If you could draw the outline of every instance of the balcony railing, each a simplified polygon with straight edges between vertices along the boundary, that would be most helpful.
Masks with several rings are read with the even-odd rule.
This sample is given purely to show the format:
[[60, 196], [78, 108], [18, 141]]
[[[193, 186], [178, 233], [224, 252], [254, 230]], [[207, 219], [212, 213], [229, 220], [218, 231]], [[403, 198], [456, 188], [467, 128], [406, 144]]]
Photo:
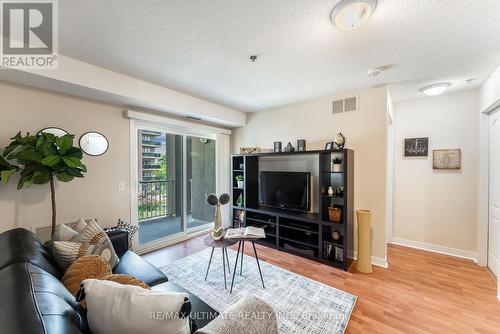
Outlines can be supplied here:
[[142, 144], [156, 146], [161, 146], [161, 141], [146, 140], [142, 140]]
[[138, 220], [140, 221], [160, 217], [169, 216], [174, 214], [173, 209], [168, 204], [168, 195], [170, 188], [173, 184], [174, 180], [165, 180], [161, 181], [140, 181], [138, 189]]
[[157, 158], [161, 157], [161, 153], [149, 152], [142, 152], [142, 156], [145, 157], [159, 157]]
[[143, 167], [143, 169], [161, 169], [161, 165], [157, 164], [145, 164], [141, 167]]

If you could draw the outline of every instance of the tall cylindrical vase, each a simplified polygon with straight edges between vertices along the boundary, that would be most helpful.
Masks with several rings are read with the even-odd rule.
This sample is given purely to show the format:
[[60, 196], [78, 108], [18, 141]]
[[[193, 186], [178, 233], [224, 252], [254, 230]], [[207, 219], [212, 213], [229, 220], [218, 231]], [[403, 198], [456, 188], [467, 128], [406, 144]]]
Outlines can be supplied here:
[[372, 273], [371, 252], [370, 227], [371, 216], [371, 212], [368, 210], [356, 210], [358, 226], [358, 243], [357, 266], [357, 270], [363, 273]]

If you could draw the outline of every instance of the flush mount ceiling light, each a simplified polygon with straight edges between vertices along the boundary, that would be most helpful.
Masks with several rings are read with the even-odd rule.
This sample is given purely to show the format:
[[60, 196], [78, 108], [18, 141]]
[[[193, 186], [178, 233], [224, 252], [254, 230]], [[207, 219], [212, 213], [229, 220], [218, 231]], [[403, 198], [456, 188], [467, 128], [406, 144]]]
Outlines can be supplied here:
[[331, 14], [331, 21], [338, 27], [343, 30], [351, 30], [359, 27], [366, 22], [375, 9], [377, 4], [377, 0], [342, 0], [333, 10]]
[[451, 86], [451, 82], [445, 82], [441, 83], [437, 83], [422, 87], [419, 91], [424, 93], [426, 95], [430, 96], [434, 96], [442, 94], [447, 88]]

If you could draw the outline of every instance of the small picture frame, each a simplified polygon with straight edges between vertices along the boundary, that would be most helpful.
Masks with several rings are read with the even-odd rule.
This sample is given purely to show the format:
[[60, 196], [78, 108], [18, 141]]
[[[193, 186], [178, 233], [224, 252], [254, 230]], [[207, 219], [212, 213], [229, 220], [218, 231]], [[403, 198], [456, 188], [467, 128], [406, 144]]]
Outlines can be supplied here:
[[338, 247], [335, 247], [335, 259], [338, 261], [343, 261], [343, 249]]
[[325, 150], [333, 150], [334, 148], [334, 142], [327, 142], [325, 145], [324, 151]]

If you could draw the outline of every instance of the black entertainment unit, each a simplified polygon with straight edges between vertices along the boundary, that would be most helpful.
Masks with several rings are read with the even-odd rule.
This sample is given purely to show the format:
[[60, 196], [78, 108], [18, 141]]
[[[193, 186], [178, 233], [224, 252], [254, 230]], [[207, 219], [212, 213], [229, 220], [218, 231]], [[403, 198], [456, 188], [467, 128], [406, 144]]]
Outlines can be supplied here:
[[[299, 152], [276, 152], [232, 155], [231, 161], [233, 226], [255, 226], [264, 228], [266, 232], [266, 238], [258, 241], [260, 244], [315, 260], [344, 270], [348, 269], [352, 261], [353, 249], [353, 181], [354, 151], [346, 149], [331, 150], [322, 150]], [[289, 201], [302, 209], [303, 203], [285, 194], [278, 202], [276, 199], [268, 201], [273, 205], [262, 205], [263, 200], [260, 185], [262, 172], [259, 168], [260, 158], [267, 157], [281, 158], [285, 156], [293, 156], [295, 160], [301, 156], [318, 159], [319, 170], [315, 172], [318, 187], [312, 189], [318, 199], [313, 211], [305, 211], [295, 210], [293, 205], [289, 208], [280, 208], [280, 201]], [[334, 157], [342, 160], [341, 166], [334, 171], [331, 164]], [[329, 213], [329, 207], [335, 209], [340, 215], [332, 218]], [[297, 177], [303, 177], [311, 171], [296, 170]], [[243, 178], [243, 187], [239, 186], [235, 178], [240, 174]], [[279, 172], [273, 171], [267, 175], [284, 173], [291, 174], [291, 172]], [[330, 187], [336, 191], [332, 194], [327, 192]], [[308, 204], [310, 209], [311, 194], [308, 194]], [[334, 239], [331, 232], [337, 232]], [[291, 191], [300, 191], [291, 187]], [[272, 182], [280, 183], [274, 178]]]

